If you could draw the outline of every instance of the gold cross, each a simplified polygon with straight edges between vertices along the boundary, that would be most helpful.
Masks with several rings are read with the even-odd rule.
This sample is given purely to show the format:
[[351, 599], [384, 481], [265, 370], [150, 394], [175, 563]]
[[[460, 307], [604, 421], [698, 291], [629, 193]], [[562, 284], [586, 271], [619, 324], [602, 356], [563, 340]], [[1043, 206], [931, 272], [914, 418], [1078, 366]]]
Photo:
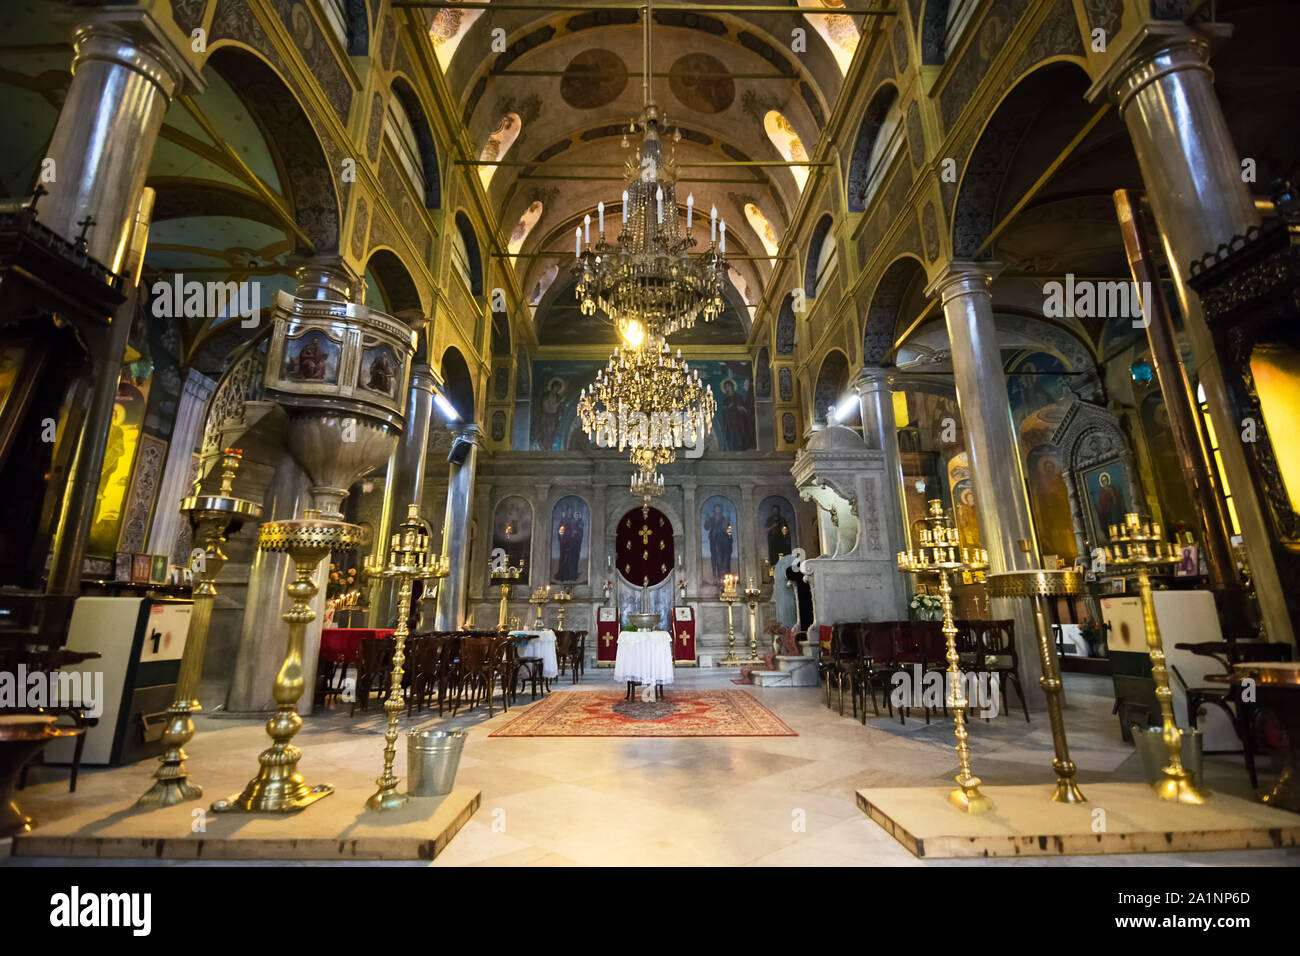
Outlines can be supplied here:
[[643, 542], [643, 545], [648, 544], [648, 541], [652, 534], [651, 530], [647, 526], [643, 525], [642, 529], [636, 533], [641, 537]]
[[607, 648], [612, 640], [612, 636], [607, 634], [604, 638]]

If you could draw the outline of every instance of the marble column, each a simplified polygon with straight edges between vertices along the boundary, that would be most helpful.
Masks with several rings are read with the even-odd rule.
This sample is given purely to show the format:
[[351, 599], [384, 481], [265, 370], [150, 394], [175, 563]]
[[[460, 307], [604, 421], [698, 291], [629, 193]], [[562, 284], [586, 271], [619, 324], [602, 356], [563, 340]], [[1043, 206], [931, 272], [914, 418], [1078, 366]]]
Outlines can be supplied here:
[[67, 13], [74, 18], [72, 78], [45, 157], [53, 162], [53, 180], [44, 184], [49, 193], [38, 205], [40, 222], [68, 240], [82, 232], [81, 221], [90, 216], [95, 222], [86, 230], [87, 252], [115, 272], [120, 272], [164, 114], [183, 86], [200, 93], [206, 86], [180, 46], [146, 10], [123, 5], [94, 9], [81, 6]]
[[443, 553], [449, 557], [450, 573], [440, 584], [436, 629], [445, 630], [459, 628], [465, 619], [469, 579], [469, 531], [475, 498], [474, 491], [476, 462], [481, 439], [479, 426], [470, 423], [462, 428], [458, 436], [469, 444], [469, 451], [462, 464], [449, 464], [449, 479], [444, 530]]
[[[380, 524], [375, 531], [374, 546], [377, 550], [387, 541], [396, 516], [403, 517], [409, 504], [420, 504], [423, 499], [425, 469], [435, 381], [432, 371], [426, 363], [414, 362], [405, 412], [405, 424], [397, 445], [389, 459]], [[370, 627], [395, 627], [397, 606], [397, 587], [394, 581], [384, 578], [374, 586], [369, 619]], [[427, 520], [431, 516], [421, 515]]]
[[[1039, 559], [1017, 436], [1013, 425], [1000, 348], [997, 339], [989, 284], [1000, 267], [998, 263], [953, 261], [926, 289], [927, 295], [940, 295], [949, 337], [958, 403], [964, 425], [982, 545], [988, 550], [991, 573], [1038, 569]], [[993, 599], [993, 618], [1014, 620], [1021, 681], [1032, 707], [1041, 707], [1045, 699], [1039, 686], [1041, 674], [1032, 610], [1028, 602], [1017, 599]]]
[[1212, 44], [1226, 34], [1220, 25], [1199, 25], [1195, 30], [1182, 23], [1147, 24], [1088, 92], [1092, 100], [1104, 95], [1114, 98], [1132, 141], [1150, 204], [1160, 230], [1184, 317], [1184, 326], [1193, 351], [1196, 379], [1205, 391], [1215, 431], [1223, 438], [1220, 451], [1235, 505], [1265, 627], [1271, 641], [1296, 641], [1272, 554], [1268, 524], [1256, 494], [1242, 444], [1232, 439], [1242, 428], [1234, 419], [1213, 344], [1197, 295], [1186, 284], [1191, 262], [1261, 223], [1249, 189], [1242, 179], [1242, 158], [1236, 150], [1214, 89], [1209, 60]]
[[864, 441], [868, 449], [883, 451], [886, 483], [885, 519], [889, 541], [888, 550], [892, 553], [906, 549], [906, 513], [901, 460], [889, 370], [875, 366], [861, 368], [850, 384], [858, 394]]
[[203, 416], [206, 404], [215, 387], [215, 382], [194, 368], [186, 371], [158, 494], [156, 511], [149, 538], [147, 549], [150, 553], [172, 554], [176, 546], [183, 519], [177, 507], [180, 501], [191, 493], [190, 470], [204, 423]]

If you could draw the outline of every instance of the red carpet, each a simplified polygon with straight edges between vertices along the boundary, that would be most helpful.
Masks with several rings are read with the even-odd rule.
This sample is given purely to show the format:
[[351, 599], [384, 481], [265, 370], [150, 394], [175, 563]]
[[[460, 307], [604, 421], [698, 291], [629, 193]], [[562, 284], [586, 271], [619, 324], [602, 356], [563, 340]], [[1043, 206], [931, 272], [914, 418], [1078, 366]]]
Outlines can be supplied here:
[[525, 713], [489, 736], [496, 737], [677, 737], [798, 736], [795, 732], [748, 692], [739, 690], [675, 691], [670, 686], [665, 689], [665, 700], [649, 702], [624, 700], [624, 691], [557, 692], [529, 707]]

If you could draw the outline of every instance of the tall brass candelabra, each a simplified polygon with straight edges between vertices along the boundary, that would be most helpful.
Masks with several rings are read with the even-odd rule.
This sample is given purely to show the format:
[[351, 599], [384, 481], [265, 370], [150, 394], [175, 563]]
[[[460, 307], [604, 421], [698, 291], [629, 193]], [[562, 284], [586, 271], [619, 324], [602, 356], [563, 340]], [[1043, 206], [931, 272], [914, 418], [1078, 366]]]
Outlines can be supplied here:
[[551, 600], [550, 587], [543, 588], [539, 587], [532, 594], [529, 599], [529, 603], [535, 606], [535, 614], [536, 618], [533, 628], [539, 630], [544, 629], [543, 610], [545, 605]]
[[758, 600], [761, 595], [761, 589], [755, 585], [753, 579], [749, 578], [748, 587], [743, 591], [749, 610], [748, 622], [749, 628], [750, 650], [749, 659], [755, 662], [763, 660], [758, 656], [757, 643], [757, 620], [756, 609]]
[[371, 579], [395, 579], [399, 581], [397, 622], [394, 634], [394, 649], [390, 687], [384, 706], [387, 717], [382, 775], [376, 780], [379, 789], [366, 801], [367, 810], [378, 811], [400, 807], [408, 803], [408, 796], [397, 791], [398, 780], [393, 771], [399, 728], [399, 717], [404, 705], [402, 699], [406, 641], [409, 635], [408, 621], [414, 580], [439, 580], [449, 574], [449, 560], [446, 555], [431, 557], [429, 546], [432, 534], [429, 524], [420, 517], [416, 503], [408, 506], [408, 516], [390, 537], [388, 558], [385, 564], [379, 555], [366, 556], [363, 572]]
[[273, 744], [259, 755], [260, 771], [239, 794], [211, 805], [214, 812], [290, 812], [300, 810], [335, 791], [329, 784], [307, 787], [297, 769], [302, 750], [290, 743], [303, 724], [295, 708], [305, 686], [302, 659], [306, 627], [316, 616], [310, 602], [319, 590], [313, 575], [321, 561], [332, 553], [353, 551], [365, 541], [366, 533], [360, 526], [321, 517], [320, 510], [306, 509], [302, 518], [264, 523], [260, 529], [258, 543], [262, 551], [287, 552], [294, 563], [295, 577], [285, 588], [294, 603], [282, 617], [289, 625], [286, 655], [276, 678], [273, 694], [277, 709], [265, 726]]
[[1162, 769], [1163, 779], [1154, 786], [1160, 799], [1192, 805], [1204, 804], [1211, 792], [1195, 785], [1192, 775], [1181, 763], [1182, 733], [1174, 717], [1168, 671], [1155, 609], [1150, 578], [1151, 569], [1168, 568], [1181, 560], [1172, 543], [1163, 540], [1159, 525], [1142, 520], [1138, 514], [1129, 513], [1121, 525], [1109, 527], [1111, 543], [1105, 550], [1107, 567], [1130, 568], [1137, 574], [1147, 644], [1162, 720], [1162, 736], [1169, 755], [1169, 763]]
[[557, 610], [557, 620], [556, 629], [563, 629], [563, 623], [565, 607], [572, 598], [571, 592], [566, 591], [561, 591], [551, 595], [551, 601], [556, 604]]
[[154, 774], [155, 782], [137, 801], [136, 808], [149, 809], [170, 806], [185, 800], [197, 799], [202, 796], [202, 788], [190, 780], [184, 762], [187, 756], [183, 748], [194, 735], [193, 714], [201, 710], [197, 696], [216, 591], [215, 578], [228, 559], [221, 549], [228, 534], [238, 530], [244, 520], [260, 518], [262, 509], [259, 504], [232, 496], [232, 486], [243, 452], [227, 448], [223, 456], [220, 490], [214, 495], [200, 495], [197, 481], [191, 495], [180, 502], [179, 510], [189, 518], [195, 542], [203, 544], [203, 561], [197, 569], [199, 583], [193, 588], [193, 607], [178, 675], [174, 700], [168, 710], [168, 721], [163, 734], [164, 751], [160, 759], [161, 764]]
[[508, 601], [512, 585], [521, 576], [524, 565], [521, 559], [521, 564], [517, 567], [510, 567], [507, 562], [501, 567], [490, 568], [489, 573], [491, 580], [500, 586], [500, 596], [498, 630], [507, 631], [508, 623]]
[[966, 701], [955, 638], [957, 631], [953, 615], [952, 590], [948, 574], [960, 571], [981, 571], [988, 567], [987, 552], [982, 549], [961, 547], [958, 529], [947, 520], [940, 499], [930, 500], [926, 527], [920, 530], [920, 545], [912, 550], [898, 553], [898, 571], [919, 576], [937, 574], [939, 579], [943, 617], [942, 630], [946, 643], [948, 689], [947, 702], [954, 716], [956, 747], [960, 762], [960, 773], [956, 778], [959, 788], [950, 793], [948, 802], [970, 814], [992, 809], [992, 801], [979, 790], [980, 780], [972, 775], [965, 717]]

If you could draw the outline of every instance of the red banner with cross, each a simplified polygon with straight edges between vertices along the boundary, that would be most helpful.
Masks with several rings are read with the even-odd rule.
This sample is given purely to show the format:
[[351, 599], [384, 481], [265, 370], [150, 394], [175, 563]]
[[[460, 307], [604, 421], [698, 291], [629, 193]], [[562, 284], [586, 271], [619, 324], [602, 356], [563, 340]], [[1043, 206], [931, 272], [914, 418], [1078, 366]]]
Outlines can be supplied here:
[[696, 658], [695, 635], [696, 624], [692, 606], [678, 606], [673, 609], [672, 625], [674, 656], [674, 663], [678, 665], [694, 666], [697, 662]]
[[598, 611], [597, 632], [597, 666], [614, 666], [617, 654], [617, 643], [619, 631], [618, 611], [617, 607], [600, 607]]

